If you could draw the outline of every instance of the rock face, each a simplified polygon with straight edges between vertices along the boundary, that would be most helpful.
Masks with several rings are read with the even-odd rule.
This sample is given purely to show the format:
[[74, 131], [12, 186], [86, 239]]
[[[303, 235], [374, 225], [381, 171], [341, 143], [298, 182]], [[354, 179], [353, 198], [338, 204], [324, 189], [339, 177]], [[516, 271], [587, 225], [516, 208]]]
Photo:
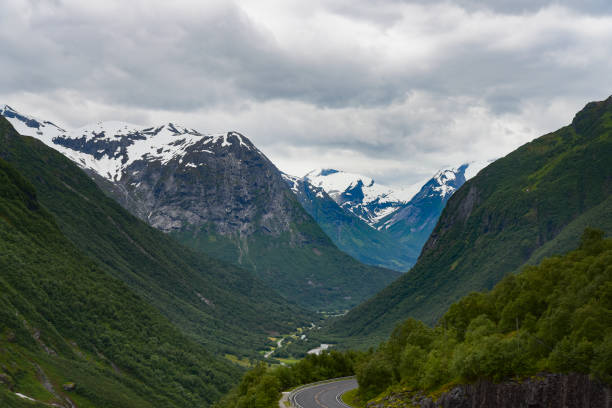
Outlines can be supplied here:
[[64, 130], [47, 121], [36, 120], [6, 107], [0, 113], [9, 119], [19, 133], [36, 137], [74, 161], [90, 174], [100, 187], [132, 213], [154, 227], [172, 235], [185, 244], [214, 257], [250, 269], [263, 280], [286, 296], [312, 309], [343, 310], [353, 306], [371, 295], [399, 276], [396, 272], [363, 265], [340, 251], [302, 207], [273, 163], [244, 136], [236, 132], [208, 135], [171, 123], [150, 127], [137, 126], [119, 122], [102, 122], [78, 129]]
[[[307, 215], [295, 208], [287, 197], [288, 192], [277, 169], [248, 139], [235, 132], [230, 132], [225, 135], [208, 137], [200, 135], [200, 139], [190, 144], [177, 133], [175, 146], [186, 145], [179, 154], [166, 161], [146, 159], [135, 161], [125, 168], [122, 173], [113, 183], [116, 189], [114, 196], [129, 210], [153, 226], [166, 232], [180, 231], [186, 228], [199, 228], [210, 224], [215, 233], [238, 238], [248, 237], [257, 232], [277, 237], [290, 229], [291, 222], [305, 222]], [[103, 148], [113, 151], [114, 146], [107, 146]], [[93, 148], [102, 151], [101, 145]]]
[[392, 394], [380, 402], [367, 404], [367, 408], [406, 407], [435, 408], [564, 408], [610, 408], [612, 404], [612, 391], [609, 385], [590, 379], [587, 375], [577, 374], [564, 375], [560, 374], [542, 374], [521, 382], [506, 382], [498, 384], [484, 381], [475, 384], [458, 386], [443, 394], [435, 402], [432, 398], [411, 394]]

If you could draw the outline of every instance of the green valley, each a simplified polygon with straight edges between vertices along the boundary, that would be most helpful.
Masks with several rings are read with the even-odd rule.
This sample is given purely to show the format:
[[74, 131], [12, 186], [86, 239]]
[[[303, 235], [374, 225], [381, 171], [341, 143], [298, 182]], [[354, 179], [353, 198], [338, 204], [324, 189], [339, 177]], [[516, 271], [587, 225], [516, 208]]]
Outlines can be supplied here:
[[0, 0], [0, 408], [612, 408], [612, 0], [353, 0], [282, 1], [108, 0]]
[[[276, 408], [280, 393], [298, 385], [324, 379], [356, 374], [360, 388], [345, 398], [361, 408], [368, 400], [377, 407], [415, 406], [440, 406], [432, 403], [447, 393], [449, 399], [459, 406], [469, 400], [466, 384], [488, 382], [493, 390], [498, 383], [501, 390], [507, 382], [529, 386], [529, 381], [534, 381], [539, 389], [546, 389], [554, 375], [565, 375], [565, 386], [579, 374], [583, 385], [590, 374], [593, 395], [583, 396], [595, 403], [606, 396], [606, 384], [612, 383], [612, 239], [605, 239], [601, 230], [585, 229], [577, 249], [564, 255], [547, 258], [536, 266], [526, 266], [520, 273], [507, 276], [489, 292], [473, 292], [452, 305], [434, 328], [412, 318], [396, 326], [388, 340], [367, 352], [350, 351], [325, 353], [320, 356], [310, 356], [290, 367], [266, 367], [262, 365], [251, 370], [223, 401], [223, 407], [236, 408], [256, 407]], [[556, 407], [563, 396], [550, 395], [549, 399]]]
[[194, 340], [217, 352], [257, 357], [256, 349], [265, 347], [269, 333], [290, 331], [317, 318], [290, 303], [260, 282], [252, 273], [193, 252], [179, 244], [165, 234], [150, 227], [130, 214], [103, 193], [89, 177], [71, 161], [35, 139], [17, 135], [3, 118], [0, 140], [0, 156], [9, 162], [34, 185], [39, 201], [54, 217], [61, 231], [72, 244], [97, 263], [100, 269], [124, 282]]

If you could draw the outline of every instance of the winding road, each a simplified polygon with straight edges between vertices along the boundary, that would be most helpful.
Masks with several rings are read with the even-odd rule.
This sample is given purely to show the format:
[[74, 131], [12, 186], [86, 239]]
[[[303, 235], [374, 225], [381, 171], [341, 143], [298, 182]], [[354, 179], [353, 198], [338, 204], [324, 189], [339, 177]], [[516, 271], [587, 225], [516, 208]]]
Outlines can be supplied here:
[[300, 408], [352, 408], [343, 403], [340, 396], [345, 392], [357, 388], [358, 384], [355, 378], [327, 383], [315, 385], [301, 389], [294, 394], [292, 398], [295, 407]]

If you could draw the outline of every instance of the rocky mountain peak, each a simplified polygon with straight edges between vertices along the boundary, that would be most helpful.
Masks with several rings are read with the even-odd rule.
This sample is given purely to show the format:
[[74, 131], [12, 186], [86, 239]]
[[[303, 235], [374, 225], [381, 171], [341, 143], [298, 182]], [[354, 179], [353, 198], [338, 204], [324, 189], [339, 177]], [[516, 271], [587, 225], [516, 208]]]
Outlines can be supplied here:
[[411, 198], [416, 191], [408, 189], [394, 189], [376, 182], [373, 178], [355, 173], [346, 172], [328, 168], [314, 170], [306, 174], [303, 178], [315, 187], [321, 188], [335, 201], [343, 208], [349, 211], [364, 221], [372, 227], [376, 222], [394, 211]]
[[65, 130], [59, 127], [50, 121], [46, 121], [22, 114], [8, 105], [4, 105], [0, 110], [0, 115], [5, 117], [15, 128], [20, 134], [33, 135], [35, 134], [39, 136], [45, 132], [58, 133], [65, 132]]
[[187, 160], [187, 156], [211, 155], [224, 154], [229, 151], [240, 156], [240, 150], [250, 151], [262, 155], [246, 137], [235, 131], [218, 134], [203, 134], [194, 129], [171, 122], [156, 126], [143, 126], [120, 121], [103, 121], [73, 129], [63, 129], [50, 122], [37, 119], [20, 113], [6, 104], [0, 113], [7, 118], [20, 134], [33, 136], [70, 158], [82, 167], [92, 171], [111, 181], [119, 181], [124, 177], [129, 167], [137, 162], [159, 163], [163, 165], [175, 160], [181, 165], [189, 167], [199, 167], [201, 163]]

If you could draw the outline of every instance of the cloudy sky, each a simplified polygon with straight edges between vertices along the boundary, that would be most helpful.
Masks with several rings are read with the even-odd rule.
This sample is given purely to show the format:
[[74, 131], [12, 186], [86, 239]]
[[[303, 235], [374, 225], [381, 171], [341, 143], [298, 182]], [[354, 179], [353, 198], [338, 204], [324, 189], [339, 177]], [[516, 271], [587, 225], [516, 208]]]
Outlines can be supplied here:
[[606, 99], [612, 92], [612, 0], [447, 0], [248, 0], [226, 1], [170, 0], [1, 0], [0, 5], [0, 101], [26, 113], [73, 127], [101, 120], [122, 120], [145, 125], [175, 122], [206, 132], [239, 131], [246, 135], [284, 171], [298, 176], [315, 167], [332, 167], [365, 174], [387, 184], [409, 185], [448, 165], [502, 156], [533, 138], [569, 123], [574, 113], [588, 101]]

